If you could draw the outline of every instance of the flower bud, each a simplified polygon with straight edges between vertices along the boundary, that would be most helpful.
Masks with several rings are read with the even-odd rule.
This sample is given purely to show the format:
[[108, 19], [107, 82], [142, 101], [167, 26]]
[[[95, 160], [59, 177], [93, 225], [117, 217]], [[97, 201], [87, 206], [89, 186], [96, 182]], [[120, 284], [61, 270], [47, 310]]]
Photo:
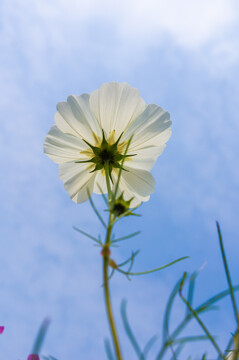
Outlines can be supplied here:
[[124, 216], [134, 215], [133, 214], [132, 212], [128, 212], [130, 208], [130, 204], [133, 199], [134, 198], [129, 199], [128, 201], [124, 200], [123, 195], [123, 191], [120, 196], [117, 199], [116, 198], [112, 207], [112, 212], [114, 213], [115, 217], [118, 217], [123, 215], [126, 213], [128, 213]]

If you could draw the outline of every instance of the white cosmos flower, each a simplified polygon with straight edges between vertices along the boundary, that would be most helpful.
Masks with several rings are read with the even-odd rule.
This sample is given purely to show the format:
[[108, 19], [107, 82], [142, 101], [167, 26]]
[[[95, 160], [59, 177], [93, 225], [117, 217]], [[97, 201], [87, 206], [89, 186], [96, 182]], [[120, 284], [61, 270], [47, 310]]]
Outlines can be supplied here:
[[170, 114], [155, 104], [146, 105], [144, 100], [140, 96], [138, 90], [125, 83], [110, 82], [102, 85], [99, 89], [90, 94], [83, 94], [79, 96], [72, 95], [68, 97], [67, 102], [61, 102], [57, 104], [57, 111], [55, 115], [55, 125], [50, 130], [45, 139], [44, 152], [55, 162], [59, 164], [59, 176], [73, 201], [80, 203], [86, 201], [91, 193], [101, 194], [101, 189], [107, 193], [104, 165], [106, 160], [110, 167], [110, 171], [113, 182], [116, 182], [122, 157], [125, 151], [127, 144], [132, 137], [124, 163], [124, 169], [121, 175], [118, 191], [123, 192], [125, 200], [135, 197], [130, 205], [133, 207], [149, 199], [150, 194], [154, 192], [155, 181], [150, 172], [158, 156], [162, 153], [171, 134], [171, 127]]

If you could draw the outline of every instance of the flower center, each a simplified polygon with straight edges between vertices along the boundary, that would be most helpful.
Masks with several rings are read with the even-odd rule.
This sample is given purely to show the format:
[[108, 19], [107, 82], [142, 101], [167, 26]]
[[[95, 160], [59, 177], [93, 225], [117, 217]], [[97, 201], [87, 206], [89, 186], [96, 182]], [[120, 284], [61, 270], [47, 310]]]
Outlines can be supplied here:
[[126, 154], [120, 154], [118, 150], [118, 145], [121, 137], [123, 133], [121, 134], [115, 143], [111, 145], [106, 141], [105, 136], [103, 130], [102, 133], [102, 141], [99, 147], [94, 146], [87, 142], [87, 141], [83, 139], [86, 144], [90, 147], [93, 152], [93, 156], [90, 160], [80, 161], [76, 161], [76, 163], [82, 163], [91, 162], [95, 164], [95, 168], [90, 172], [92, 172], [103, 169], [108, 169], [111, 180], [112, 180], [111, 174], [114, 167], [115, 168], [120, 168], [121, 166], [120, 162], [127, 157], [134, 156], [135, 154], [128, 155]]
[[110, 149], [102, 149], [99, 154], [99, 160], [102, 164], [103, 166], [107, 161], [108, 163], [113, 165], [115, 161], [115, 156], [113, 155], [115, 155], [113, 151], [110, 151]]

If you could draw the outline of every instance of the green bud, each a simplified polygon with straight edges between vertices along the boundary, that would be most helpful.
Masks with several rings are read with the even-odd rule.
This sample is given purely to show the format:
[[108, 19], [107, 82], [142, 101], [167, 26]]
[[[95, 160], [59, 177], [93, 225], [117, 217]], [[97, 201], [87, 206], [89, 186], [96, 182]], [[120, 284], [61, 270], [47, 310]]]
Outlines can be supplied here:
[[128, 213], [124, 216], [135, 215], [131, 212], [129, 212], [130, 206], [130, 204], [133, 199], [134, 198], [129, 199], [128, 201], [124, 200], [123, 195], [123, 191], [120, 196], [117, 198], [116, 198], [112, 207], [112, 212], [114, 213], [115, 217], [118, 217], [123, 215], [126, 213]]

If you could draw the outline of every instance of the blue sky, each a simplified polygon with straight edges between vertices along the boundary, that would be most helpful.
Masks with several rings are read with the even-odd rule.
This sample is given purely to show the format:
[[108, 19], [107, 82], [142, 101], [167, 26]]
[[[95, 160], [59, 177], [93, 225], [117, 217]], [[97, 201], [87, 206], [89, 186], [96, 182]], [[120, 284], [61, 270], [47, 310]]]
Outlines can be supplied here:
[[[57, 166], [43, 154], [42, 145], [46, 134], [52, 124], [57, 102], [64, 101], [69, 94], [89, 93], [108, 81], [125, 81], [137, 88], [147, 103], [156, 103], [170, 112], [173, 123], [173, 133], [164, 153], [158, 160], [152, 172], [156, 180], [156, 189], [150, 200], [140, 208], [141, 218], [126, 220], [120, 234], [141, 230], [140, 236], [125, 243], [113, 252], [114, 259], [120, 262], [134, 249], [141, 249], [134, 268], [140, 271], [152, 268], [188, 254], [191, 259], [151, 276], [135, 278], [130, 282], [117, 275], [112, 282], [113, 303], [119, 329], [123, 332], [118, 309], [123, 298], [128, 298], [129, 317], [139, 339], [143, 344], [152, 334], [161, 334], [163, 310], [170, 291], [183, 271], [192, 271], [207, 263], [200, 275], [195, 300], [196, 304], [226, 287], [217, 239], [215, 220], [220, 220], [234, 283], [238, 283], [238, 247], [239, 183], [238, 106], [239, 75], [238, 2], [232, 0], [188, 1], [164, 0], [100, 1], [11, 1], [3, 0], [0, 5], [0, 66], [1, 70], [0, 127], [1, 159], [0, 250], [1, 271], [0, 282], [0, 324], [6, 327], [4, 334], [0, 336], [1, 359], [25, 359], [31, 348], [35, 334], [43, 318], [48, 314], [53, 319], [42, 353], [55, 355], [59, 360], [76, 359], [106, 359], [102, 342], [108, 334], [101, 284], [101, 260], [98, 249], [72, 229], [72, 224], [86, 230], [91, 228], [94, 235], [104, 232], [87, 203], [78, 206], [70, 200], [57, 176]], [[223, 347], [235, 325], [230, 303], [224, 301], [218, 312], [208, 316], [209, 326], [217, 334]], [[133, 360], [134, 356], [125, 337], [121, 334], [125, 357]], [[197, 360], [201, 352], [200, 346], [187, 349]], [[179, 319], [182, 308], [179, 300], [175, 309], [174, 320]], [[213, 349], [205, 342], [205, 347], [213, 359]], [[103, 208], [102, 199], [95, 197], [96, 203]], [[160, 342], [153, 348], [156, 354]]]

